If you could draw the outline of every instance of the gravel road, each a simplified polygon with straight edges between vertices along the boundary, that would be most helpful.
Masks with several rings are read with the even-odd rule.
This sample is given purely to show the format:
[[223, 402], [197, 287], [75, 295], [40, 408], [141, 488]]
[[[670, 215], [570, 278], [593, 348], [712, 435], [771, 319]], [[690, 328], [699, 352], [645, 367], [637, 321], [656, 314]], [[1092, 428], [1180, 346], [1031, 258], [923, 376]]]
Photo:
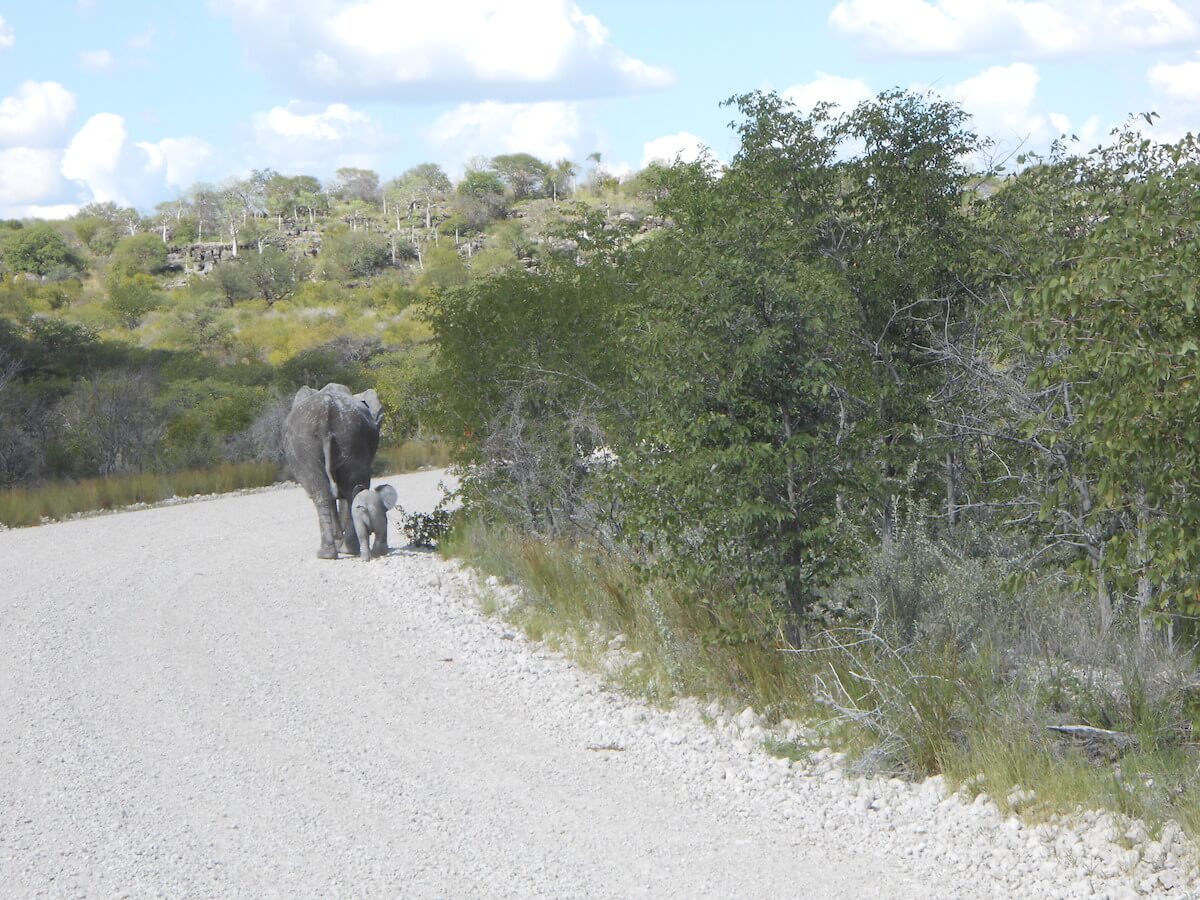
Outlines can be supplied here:
[[[1170, 831], [1129, 851], [1119, 842], [1126, 827], [1101, 816], [1073, 827], [1026, 827], [987, 803], [966, 804], [933, 779], [921, 785], [844, 778], [835, 757], [822, 753], [802, 765], [774, 759], [759, 749], [763, 724], [749, 711], [736, 716], [686, 703], [671, 711], [654, 710], [603, 688], [599, 680], [476, 611], [480, 586], [471, 574], [424, 552], [398, 550], [374, 562], [316, 560], [316, 515], [300, 489], [281, 489], [0, 533], [0, 896], [804, 897], [809, 898], [1200, 896], [1182, 838]], [[432, 508], [441, 472], [390, 478], [407, 509]]]

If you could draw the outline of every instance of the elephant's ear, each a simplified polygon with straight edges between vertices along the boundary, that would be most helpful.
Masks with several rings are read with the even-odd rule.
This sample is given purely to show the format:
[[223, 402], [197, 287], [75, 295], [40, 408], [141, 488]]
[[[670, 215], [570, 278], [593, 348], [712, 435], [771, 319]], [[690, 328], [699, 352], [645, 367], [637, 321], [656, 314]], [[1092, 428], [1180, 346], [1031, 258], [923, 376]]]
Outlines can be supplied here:
[[383, 417], [382, 405], [375, 390], [369, 389], [353, 396], [366, 406], [377, 426], [381, 425]]
[[378, 493], [385, 509], [392, 509], [397, 505], [398, 499], [397, 491], [390, 485], [384, 484], [376, 487], [375, 489]]

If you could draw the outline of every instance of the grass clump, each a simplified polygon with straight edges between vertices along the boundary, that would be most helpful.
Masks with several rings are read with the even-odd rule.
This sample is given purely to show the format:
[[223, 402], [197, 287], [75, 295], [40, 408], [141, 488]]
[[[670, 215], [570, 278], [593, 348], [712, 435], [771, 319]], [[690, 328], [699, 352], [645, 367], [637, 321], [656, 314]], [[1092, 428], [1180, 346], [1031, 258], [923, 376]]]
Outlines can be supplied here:
[[[26, 527], [63, 519], [78, 513], [116, 509], [137, 504], [160, 502], [171, 498], [225, 493], [273, 484], [288, 476], [276, 462], [233, 462], [206, 468], [185, 469], [171, 472], [146, 472], [48, 483], [41, 486], [0, 490], [0, 524], [9, 527]], [[442, 441], [431, 439], [381, 447], [375, 461], [374, 471], [379, 474], [398, 474], [448, 463], [448, 448]]]
[[372, 473], [376, 475], [388, 475], [415, 471], [428, 467], [444, 467], [450, 463], [450, 446], [439, 439], [408, 440], [404, 443], [380, 446], [372, 467]]
[[[752, 626], [728, 627], [721, 617], [746, 614], [754, 605], [724, 603], [665, 581], [648, 580], [620, 555], [571, 542], [532, 538], [515, 530], [467, 519], [457, 524], [442, 551], [524, 588], [505, 615], [533, 638], [573, 651], [582, 663], [608, 671], [624, 689], [661, 704], [686, 696], [754, 707], [771, 721], [794, 719], [813, 723], [859, 772], [920, 777], [941, 772], [953, 784], [989, 793], [1003, 809], [1041, 820], [1082, 807], [1104, 809], [1144, 820], [1153, 829], [1173, 819], [1192, 837], [1200, 835], [1200, 758], [1192, 729], [1196, 694], [1189, 653], [1161, 642], [1142, 646], [1133, 615], [1101, 633], [1092, 607], [1056, 575], [1030, 571], [1023, 547], [988, 533], [935, 534], [914, 514], [892, 539], [864, 553], [862, 566], [827, 590], [820, 607], [841, 611], [835, 621], [786, 630], [764, 613]], [[1065, 723], [1115, 730], [1130, 737], [1120, 748], [1074, 742], [1046, 728]], [[792, 758], [803, 756], [805, 747], [775, 741], [768, 750]], [[626, 662], [610, 671], [607, 664], [616, 634]], [[1027, 576], [1017, 589], [1011, 576], [1022, 569]]]
[[221, 493], [272, 484], [279, 479], [279, 468], [272, 462], [226, 463], [209, 469], [185, 470], [169, 473], [141, 473], [52, 483], [32, 488], [14, 488], [0, 491], [0, 523], [8, 527], [25, 527], [65, 518], [76, 513], [113, 509], [143, 503], [154, 503], [174, 497]]

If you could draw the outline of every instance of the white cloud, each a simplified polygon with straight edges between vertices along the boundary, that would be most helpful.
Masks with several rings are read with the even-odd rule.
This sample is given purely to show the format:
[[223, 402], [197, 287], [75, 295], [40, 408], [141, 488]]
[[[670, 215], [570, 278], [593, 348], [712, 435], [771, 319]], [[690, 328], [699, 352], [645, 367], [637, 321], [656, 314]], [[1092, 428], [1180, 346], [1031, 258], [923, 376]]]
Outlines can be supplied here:
[[611, 44], [605, 27], [570, 0], [460, 0], [454, 3], [398, 3], [393, 0], [366, 0], [337, 4], [327, 0], [213, 0], [212, 8], [229, 15], [252, 55], [283, 82], [304, 90], [309, 96], [368, 97], [421, 102], [452, 99], [469, 100], [485, 96], [516, 100], [612, 95], [661, 87], [672, 82], [670, 71], [635, 59]]
[[1003, 157], [1005, 153], [1017, 150], [1041, 150], [1061, 134], [1076, 133], [1085, 144], [1096, 138], [1099, 132], [1099, 119], [1095, 115], [1076, 126], [1066, 114], [1045, 109], [1038, 100], [1037, 93], [1040, 77], [1036, 67], [1028, 63], [1020, 62], [1004, 66], [994, 66], [949, 88], [948, 96], [960, 103], [971, 116], [976, 133], [995, 140], [992, 157]]
[[938, 55], [998, 50], [1048, 56], [1105, 51], [1112, 49], [1158, 47], [1191, 41], [1199, 34], [1195, 20], [1173, 0], [965, 0], [840, 0], [830, 13], [829, 22], [842, 33], [861, 40], [875, 50], [902, 55]]
[[0, 209], [6, 209], [17, 205], [32, 203], [54, 195], [63, 188], [63, 182], [59, 169], [62, 151], [54, 149], [15, 147], [0, 151]]
[[0, 15], [0, 50], [11, 48], [15, 43], [15, 33], [11, 25], [5, 21], [4, 17]]
[[547, 160], [574, 157], [586, 139], [594, 144], [594, 136], [585, 132], [579, 104], [555, 101], [536, 103], [504, 103], [489, 101], [484, 103], [463, 104], [440, 116], [427, 130], [426, 135], [430, 142], [439, 148], [446, 163], [455, 165], [473, 156], [492, 156], [504, 153], [526, 152]]
[[333, 103], [321, 108], [311, 107], [294, 101], [285, 106], [277, 106], [265, 112], [256, 113], [253, 118], [254, 149], [252, 154], [257, 162], [283, 171], [315, 174], [330, 173], [338, 167], [347, 165], [373, 168], [378, 165], [377, 153], [387, 142], [380, 128], [370, 116], [343, 103]]
[[21, 204], [8, 207], [0, 207], [0, 214], [7, 218], [65, 219], [69, 218], [79, 211], [81, 205], [73, 203], [65, 203], [63, 204]]
[[115, 202], [144, 208], [154, 204], [173, 188], [182, 188], [191, 183], [203, 162], [212, 152], [208, 145], [196, 138], [170, 138], [154, 142], [130, 142], [124, 118], [112, 113], [101, 113], [91, 117], [75, 135], [62, 156], [61, 174], [79, 185], [85, 202]]
[[285, 107], [275, 107], [265, 113], [255, 114], [255, 130], [259, 135], [277, 138], [324, 142], [340, 142], [346, 140], [355, 130], [372, 125], [369, 116], [341, 103], [330, 104], [323, 111], [308, 113], [296, 112], [298, 105], [294, 102]]
[[153, 143], [147, 142], [139, 142], [135, 145], [144, 152], [150, 160], [152, 169], [156, 172], [161, 172], [165, 183], [169, 188], [182, 189], [188, 187], [199, 180], [214, 152], [212, 146], [198, 138], [189, 136], [180, 138], [166, 138]]
[[700, 138], [688, 132], [681, 132], [660, 137], [644, 143], [641, 169], [654, 162], [671, 164], [677, 159], [686, 163], [694, 162], [709, 150]]
[[52, 147], [62, 139], [75, 109], [75, 96], [58, 82], [42, 82], [26, 81], [18, 86], [15, 94], [0, 99], [0, 147]]
[[137, 50], [146, 50], [151, 46], [155, 32], [154, 25], [149, 25], [142, 31], [134, 34], [127, 38], [125, 42], [125, 46], [130, 49]]
[[[960, 103], [971, 115], [979, 132], [1001, 142], [1044, 139], [1047, 135], [1048, 116], [1034, 110], [1039, 76], [1037, 69], [1029, 63], [1014, 63], [1007, 66], [994, 66], [953, 86], [949, 95]], [[1065, 117], [1059, 117], [1062, 122], [1066, 123]]]
[[805, 112], [811, 111], [819, 101], [836, 103], [842, 113], [853, 110], [858, 104], [873, 97], [874, 93], [865, 81], [832, 75], [824, 72], [818, 72], [817, 78], [810, 82], [795, 85], [784, 90], [782, 96], [793, 103], [801, 110]]
[[1161, 63], [1154, 66], [1149, 70], [1148, 76], [1151, 86], [1174, 100], [1189, 104], [1200, 104], [1200, 59], [1174, 64]]
[[106, 49], [83, 51], [79, 53], [79, 63], [81, 67], [90, 72], [102, 74], [110, 72], [115, 68], [116, 60], [112, 53]]

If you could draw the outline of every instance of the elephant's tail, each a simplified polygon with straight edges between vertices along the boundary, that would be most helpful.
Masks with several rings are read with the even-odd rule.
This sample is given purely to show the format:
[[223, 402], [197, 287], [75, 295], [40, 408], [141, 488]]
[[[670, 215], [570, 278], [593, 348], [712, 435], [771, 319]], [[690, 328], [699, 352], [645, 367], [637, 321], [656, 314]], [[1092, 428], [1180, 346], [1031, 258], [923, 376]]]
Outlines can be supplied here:
[[323, 438], [323, 453], [326, 473], [328, 480], [331, 494], [336, 501], [338, 494], [338, 487], [334, 475], [334, 457], [333, 436], [328, 434]]

